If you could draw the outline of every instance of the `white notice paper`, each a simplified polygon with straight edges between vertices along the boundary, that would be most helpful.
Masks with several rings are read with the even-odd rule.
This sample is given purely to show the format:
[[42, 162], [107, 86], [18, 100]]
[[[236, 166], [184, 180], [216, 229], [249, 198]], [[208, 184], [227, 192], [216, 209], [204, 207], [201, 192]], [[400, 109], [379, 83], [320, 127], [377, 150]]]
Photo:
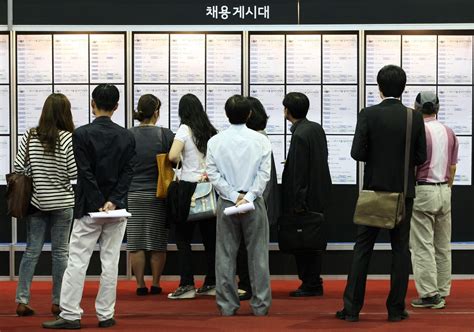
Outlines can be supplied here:
[[6, 174], [10, 173], [10, 141], [8, 136], [0, 136], [0, 185], [6, 185], [6, 181], [5, 176]]
[[[139, 99], [142, 95], [151, 94], [158, 98], [161, 102], [160, 112], [160, 116], [157, 122], [157, 126], [161, 126], [169, 129], [169, 89], [168, 85], [134, 85], [134, 109], [136, 112]], [[138, 127], [139, 122], [135, 120], [134, 125]]]
[[446, 36], [440, 35], [438, 38], [438, 84], [472, 84], [472, 36]]
[[89, 106], [90, 102], [89, 91], [89, 85], [55, 85], [54, 89], [56, 93], [61, 93], [65, 95], [69, 100], [71, 104], [71, 109], [73, 117], [74, 124], [76, 128], [84, 125], [89, 123]]
[[88, 57], [88, 35], [82, 34], [58, 34], [54, 36], [54, 80], [55, 84], [60, 83], [89, 83], [88, 70], [89, 66]]
[[201, 102], [205, 110], [205, 85], [170, 85], [170, 129], [175, 133], [179, 127], [180, 123], [179, 113], [179, 102], [182, 97], [186, 94], [190, 93], [195, 95]]
[[90, 34], [90, 81], [92, 84], [111, 83], [125, 83], [125, 36], [122, 34]]
[[332, 182], [334, 184], [357, 184], [357, 163], [352, 159], [350, 154], [353, 138], [353, 136], [332, 136], [327, 136], [328, 148], [328, 162], [330, 170]]
[[233, 206], [225, 208], [224, 210], [224, 214], [227, 216], [229, 216], [237, 214], [244, 213], [255, 210], [255, 206], [254, 206], [253, 202], [249, 202], [236, 207], [238, 206]]
[[134, 57], [133, 61], [134, 65], [134, 83], [167, 83], [169, 79], [169, 34], [159, 34], [151, 33], [149, 34], [134, 34]]
[[18, 84], [45, 84], [52, 83], [52, 35], [44, 35], [40, 34], [32, 35], [23, 35], [21, 34], [17, 36], [17, 70]]
[[436, 93], [436, 86], [409, 86], [407, 85], [402, 95], [401, 100], [404, 105], [410, 108], [414, 108], [415, 102], [415, 100], [418, 94], [419, 93], [423, 91], [430, 91]]
[[368, 107], [379, 104], [382, 100], [380, 96], [379, 89], [377, 85], [366, 85], [365, 90], [366, 98], [365, 107]]
[[7, 85], [0, 85], [0, 134], [8, 134], [10, 131], [10, 93], [9, 86]]
[[170, 46], [170, 79], [171, 83], [205, 83], [205, 34], [172, 34], [170, 37], [171, 41]]
[[286, 77], [287, 84], [321, 84], [321, 35], [304, 35], [287, 35], [286, 43], [287, 47], [286, 49], [287, 79]]
[[207, 73], [207, 83], [229, 83], [240, 84], [242, 79], [242, 36], [239, 34], [207, 34], [207, 57], [206, 61]]
[[9, 35], [7, 34], [0, 34], [0, 84], [8, 84], [10, 80], [10, 75], [9, 77], [10, 70], [9, 55], [10, 57], [9, 50]]
[[285, 35], [250, 35], [250, 84], [283, 84], [285, 76], [285, 65], [284, 61], [285, 57]]
[[269, 118], [267, 123], [266, 132], [269, 134], [284, 134], [285, 130], [285, 122], [283, 110], [284, 110], [282, 103], [285, 94], [285, 90], [283, 85], [251, 85], [250, 88], [250, 96], [258, 98], [264, 107]]
[[237, 94], [241, 94], [241, 85], [207, 85], [206, 104], [206, 111], [210, 121], [218, 131], [228, 128], [230, 124], [225, 112], [225, 104], [228, 98], [232, 96]]
[[103, 218], [125, 218], [133, 216], [127, 210], [123, 209], [119, 209], [117, 210], [111, 210], [107, 212], [92, 212], [88, 213], [90, 217], [95, 219], [96, 218], [100, 219]]
[[41, 114], [44, 103], [46, 99], [52, 92], [52, 87], [49, 85], [41, 86], [27, 85], [21, 86], [21, 85], [17, 87], [18, 99], [17, 111], [18, 119], [18, 134], [21, 135], [26, 132], [27, 129], [38, 126], [39, 119]]
[[458, 137], [459, 144], [458, 157], [458, 162], [456, 171], [454, 185], [471, 185], [472, 183], [471, 174], [472, 176], [472, 137]]
[[269, 135], [268, 137], [271, 143], [273, 155], [274, 156], [275, 166], [277, 175], [277, 179], [278, 183], [281, 183], [283, 170], [284, 168], [284, 162], [286, 159], [285, 146], [284, 148], [285, 140], [285, 136], [283, 135]]
[[440, 109], [438, 115], [438, 119], [452, 129], [456, 135], [472, 135], [472, 86], [438, 86], [438, 96], [440, 103]]
[[436, 78], [437, 36], [435, 35], [404, 35], [402, 41], [402, 66], [407, 75], [407, 84], [436, 84]]
[[358, 59], [357, 52], [358, 48], [357, 35], [352, 34], [350, 35], [323, 35], [323, 83], [357, 83], [358, 79]]
[[379, 70], [386, 65], [394, 64], [395, 65], [400, 66], [401, 56], [401, 35], [367, 35], [366, 40], [366, 84], [376, 84], [377, 82], [376, 78]]
[[357, 104], [358, 96], [357, 86], [323, 86], [323, 119], [322, 124], [327, 134], [354, 134], [358, 110]]
[[[117, 109], [114, 113], [112, 117], [112, 121], [119, 125], [123, 127], [125, 127], [125, 107], [126, 101], [125, 90], [123, 85], [116, 85], [119, 91], [119, 96], [118, 107]], [[90, 86], [90, 91], [91, 95], [90, 98], [92, 101], [92, 93], [96, 86]], [[91, 120], [92, 122], [95, 118], [95, 117], [92, 112], [92, 107], [90, 108], [91, 116]]]

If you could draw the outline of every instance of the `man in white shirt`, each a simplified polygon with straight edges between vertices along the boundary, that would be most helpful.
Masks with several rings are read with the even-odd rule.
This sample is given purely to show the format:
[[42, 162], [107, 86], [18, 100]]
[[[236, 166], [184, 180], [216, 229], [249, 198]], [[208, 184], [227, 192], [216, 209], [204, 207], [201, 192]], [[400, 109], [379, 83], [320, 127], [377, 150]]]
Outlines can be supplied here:
[[[270, 178], [271, 164], [271, 144], [267, 137], [246, 127], [246, 122], [251, 113], [249, 101], [244, 97], [237, 94], [228, 99], [225, 105], [225, 111], [231, 125], [228, 129], [221, 132], [209, 140], [207, 152], [207, 171], [209, 179], [212, 183], [220, 196], [217, 207], [216, 254], [216, 299], [218, 307], [223, 316], [234, 316], [240, 306], [238, 291], [235, 279], [236, 269], [236, 258], [242, 235], [248, 252], [249, 272], [253, 295], [250, 301], [253, 313], [257, 316], [267, 315], [271, 302], [271, 296], [268, 255], [269, 228], [265, 206], [262, 195]], [[226, 207], [238, 206], [252, 201], [256, 210], [245, 213], [227, 216], [223, 212]]]

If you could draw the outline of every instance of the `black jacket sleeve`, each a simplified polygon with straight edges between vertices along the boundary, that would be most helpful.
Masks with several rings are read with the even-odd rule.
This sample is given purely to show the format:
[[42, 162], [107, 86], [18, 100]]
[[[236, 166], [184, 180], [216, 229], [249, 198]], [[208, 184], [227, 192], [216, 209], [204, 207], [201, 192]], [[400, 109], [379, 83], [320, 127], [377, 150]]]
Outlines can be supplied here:
[[85, 192], [87, 193], [86, 198], [89, 207], [94, 210], [88, 212], [98, 211], [106, 202], [104, 197], [98, 186], [90, 161], [92, 158], [89, 154], [87, 147], [80, 133], [76, 131], [72, 135], [74, 157], [76, 161], [78, 176], [80, 179]]
[[368, 126], [366, 114], [364, 109], [359, 113], [354, 137], [351, 150], [351, 157], [357, 161], [363, 161], [363, 162], [367, 161], [368, 155]]
[[293, 160], [289, 162], [293, 166], [291, 170], [293, 174], [288, 175], [294, 180], [295, 203], [294, 212], [307, 211], [308, 207], [306, 203], [307, 199], [308, 191], [309, 166], [310, 162], [308, 159], [310, 158], [309, 148], [304, 139], [297, 135], [294, 135], [291, 142], [293, 151], [292, 156]]
[[131, 183], [133, 178], [133, 169], [135, 162], [135, 158], [136, 154], [135, 149], [135, 141], [134, 137], [130, 134], [130, 141], [125, 151], [123, 156], [124, 160], [124, 165], [121, 171], [116, 185], [111, 192], [109, 196], [109, 201], [113, 203], [116, 207], [121, 209], [127, 207], [127, 194]]

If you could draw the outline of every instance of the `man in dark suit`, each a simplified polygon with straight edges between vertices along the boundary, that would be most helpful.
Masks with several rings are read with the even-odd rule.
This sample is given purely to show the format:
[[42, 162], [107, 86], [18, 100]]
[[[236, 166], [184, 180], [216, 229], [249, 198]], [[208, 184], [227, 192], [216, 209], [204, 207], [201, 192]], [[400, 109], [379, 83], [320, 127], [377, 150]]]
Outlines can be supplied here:
[[[407, 108], [399, 101], [406, 85], [406, 75], [402, 68], [393, 65], [389, 65], [382, 68], [377, 75], [377, 81], [381, 96], [383, 100], [380, 104], [363, 109], [359, 114], [356, 130], [351, 151], [351, 155], [355, 160], [365, 162], [363, 189], [393, 192], [402, 192], [404, 184], [404, 167], [407, 115]], [[426, 142], [423, 118], [420, 112], [414, 111], [412, 129], [408, 177], [407, 195], [405, 201], [406, 212], [404, 220], [396, 227], [390, 231], [392, 251], [391, 280], [391, 288], [386, 303], [389, 321], [398, 321], [408, 318], [408, 314], [405, 309], [405, 298], [408, 285], [410, 262], [409, 242], [410, 224], [415, 193], [414, 187], [415, 183], [414, 172], [415, 165], [421, 165], [426, 159]], [[364, 226], [357, 226], [357, 233], [353, 259], [351, 269], [344, 294], [344, 309], [336, 313], [337, 318], [348, 321], [358, 321], [360, 311], [364, 303], [365, 289], [368, 268], [374, 245], [380, 228]]]
[[[292, 138], [282, 177], [282, 196], [283, 214], [293, 214], [308, 211], [323, 213], [328, 204], [332, 184], [328, 164], [328, 153], [326, 135], [320, 124], [305, 119], [309, 109], [309, 100], [305, 94], [293, 92], [286, 95], [283, 101], [285, 118], [292, 123]], [[290, 292], [290, 296], [294, 297], [313, 296], [323, 295], [322, 279], [320, 278], [321, 268], [321, 253], [295, 254], [299, 278], [303, 282], [297, 290]]]

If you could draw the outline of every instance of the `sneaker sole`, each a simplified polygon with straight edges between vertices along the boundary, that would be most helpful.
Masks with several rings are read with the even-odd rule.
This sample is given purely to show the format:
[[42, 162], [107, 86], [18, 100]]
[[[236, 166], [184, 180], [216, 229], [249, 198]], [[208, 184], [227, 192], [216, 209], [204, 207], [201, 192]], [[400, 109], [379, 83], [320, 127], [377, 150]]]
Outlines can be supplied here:
[[168, 299], [178, 300], [181, 299], [191, 299], [196, 297], [196, 295], [195, 291], [189, 291], [185, 293], [184, 293], [181, 295], [177, 296], [173, 296], [173, 293], [168, 294]]
[[200, 293], [196, 292], [196, 295], [199, 296], [216, 296], [216, 290], [214, 290], [216, 289], [205, 292]]
[[411, 303], [411, 306], [415, 308], [422, 308], [437, 309], [441, 309], [445, 308], [445, 303], [444, 301], [438, 304], [415, 304]]

